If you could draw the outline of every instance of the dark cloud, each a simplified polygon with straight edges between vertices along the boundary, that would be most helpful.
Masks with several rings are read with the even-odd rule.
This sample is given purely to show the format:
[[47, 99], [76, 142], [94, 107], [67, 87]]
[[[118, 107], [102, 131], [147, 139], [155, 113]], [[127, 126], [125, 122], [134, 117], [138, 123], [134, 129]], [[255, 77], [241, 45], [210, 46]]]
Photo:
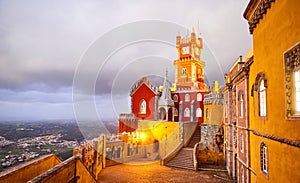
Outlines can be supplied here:
[[[213, 0], [209, 1], [204, 0], [196, 1], [158, 1], [160, 0], [131, 2], [119, 0], [113, 1], [99, 1], [95, 0], [87, 1], [53, 1], [49, 0], [43, 1], [34, 0], [22, 1], [13, 0], [7, 1], [0, 1], [0, 91], [0, 101], [4, 101], [0, 111], [5, 111], [22, 108], [34, 109], [39, 105], [31, 103], [35, 101], [44, 102], [43, 107], [38, 107], [50, 112], [48, 117], [52, 117], [55, 113], [62, 114], [55, 109], [55, 101], [59, 107], [60, 111], [65, 111], [70, 115], [70, 104], [63, 104], [62, 97], [67, 97], [62, 91], [72, 87], [73, 79], [78, 63], [89, 48], [99, 37], [119, 26], [132, 22], [152, 19], [172, 22], [190, 28], [194, 26], [197, 33], [201, 32], [206, 45], [203, 51], [203, 59], [206, 63], [206, 76], [208, 83], [217, 79], [223, 81], [222, 72], [226, 72], [238, 56], [245, 54], [251, 45], [251, 38], [248, 31], [248, 26], [242, 15], [247, 3], [246, 1], [238, 1], [234, 0], [222, 1]], [[127, 96], [130, 86], [141, 77], [151, 73], [151, 64], [142, 64], [141, 60], [150, 63], [152, 59], [162, 63], [160, 68], [153, 65], [159, 75], [164, 76], [165, 67], [168, 67], [171, 74], [173, 61], [177, 57], [175, 47], [153, 44], [135, 44], [121, 50], [111, 57], [95, 81], [95, 93], [102, 96], [112, 93], [119, 93], [123, 97], [116, 97], [116, 101]], [[103, 43], [103, 49], [123, 37], [121, 36], [110, 39]], [[100, 98], [102, 104], [109, 104], [111, 101]], [[174, 37], [174, 43], [178, 29], [169, 34]], [[86, 68], [85, 73], [88, 77], [91, 68]], [[183, 37], [189, 30], [180, 32]], [[213, 72], [219, 72], [218, 77]], [[71, 95], [71, 91], [68, 90], [67, 94]], [[19, 115], [26, 116], [25, 112]], [[59, 98], [54, 100], [56, 94]], [[169, 80], [173, 79], [172, 73]], [[5, 100], [5, 95], [10, 96]], [[148, 57], [137, 60], [140, 57]], [[16, 112], [10, 115], [18, 115]], [[153, 55], [163, 57], [153, 57]], [[2, 91], [12, 91], [12, 93]], [[12, 104], [8, 103], [11, 99]]]

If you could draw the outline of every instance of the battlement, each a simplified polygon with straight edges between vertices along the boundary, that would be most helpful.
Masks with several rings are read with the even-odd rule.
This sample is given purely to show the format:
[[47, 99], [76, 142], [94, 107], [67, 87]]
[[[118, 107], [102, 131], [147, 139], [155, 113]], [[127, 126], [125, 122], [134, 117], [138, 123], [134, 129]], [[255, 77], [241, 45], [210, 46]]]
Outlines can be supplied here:
[[157, 93], [158, 91], [158, 87], [157, 87], [150, 81], [145, 77], [144, 77], [141, 79], [133, 85], [130, 91], [130, 95], [132, 96], [143, 83], [149, 87], [154, 93]]

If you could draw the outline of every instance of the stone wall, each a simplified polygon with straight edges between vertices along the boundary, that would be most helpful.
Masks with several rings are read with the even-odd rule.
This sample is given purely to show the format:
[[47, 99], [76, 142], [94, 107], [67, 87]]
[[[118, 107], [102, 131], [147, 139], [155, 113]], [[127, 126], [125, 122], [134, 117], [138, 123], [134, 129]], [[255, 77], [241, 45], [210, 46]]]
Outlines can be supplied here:
[[224, 138], [223, 135], [223, 130], [221, 126], [217, 125], [207, 124], [203, 124], [201, 127], [201, 139], [200, 141], [198, 161], [200, 161], [200, 166], [202, 162], [203, 163], [215, 164], [219, 165], [224, 164], [223, 145]]
[[96, 179], [95, 179], [81, 160], [81, 155], [76, 155], [78, 156], [73, 156], [67, 160], [59, 164], [40, 175], [29, 181], [27, 182], [30, 183], [43, 183], [62, 182], [66, 182], [87, 183], [96, 183]]
[[21, 165], [15, 167], [4, 172], [1, 172], [0, 177], [0, 182], [3, 183], [22, 182], [26, 182], [31, 179], [45, 172], [61, 162], [59, 158], [55, 155], [47, 155], [39, 158], [30, 162], [21, 164]]

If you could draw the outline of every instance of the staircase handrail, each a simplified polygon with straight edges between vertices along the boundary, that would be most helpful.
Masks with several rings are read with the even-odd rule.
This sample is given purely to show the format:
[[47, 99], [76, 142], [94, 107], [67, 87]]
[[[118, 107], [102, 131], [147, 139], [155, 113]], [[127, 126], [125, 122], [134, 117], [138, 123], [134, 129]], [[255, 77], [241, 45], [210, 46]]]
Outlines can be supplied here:
[[198, 155], [198, 152], [200, 151], [198, 151], [200, 143], [201, 142], [197, 143], [194, 145], [193, 152], [193, 160], [194, 170], [197, 171], [198, 171], [199, 166], [198, 157], [197, 159]]

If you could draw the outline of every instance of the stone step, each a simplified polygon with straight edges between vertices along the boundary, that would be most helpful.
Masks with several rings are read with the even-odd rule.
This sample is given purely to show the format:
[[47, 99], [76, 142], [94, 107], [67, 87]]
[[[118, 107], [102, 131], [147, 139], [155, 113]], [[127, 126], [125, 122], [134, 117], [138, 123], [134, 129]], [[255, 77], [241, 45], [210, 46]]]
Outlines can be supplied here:
[[179, 166], [193, 166], [193, 162], [191, 161], [186, 161], [184, 162], [169, 162], [166, 164], [167, 166], [171, 165], [176, 166], [174, 165]]
[[172, 160], [167, 163], [166, 162], [166, 166], [178, 168], [185, 169], [193, 170], [193, 157], [192, 159], [193, 148], [183, 148], [177, 155], [177, 156], [172, 159]]
[[182, 169], [194, 170], [194, 167], [192, 166], [176, 165], [166, 165], [169, 167], [181, 168]]
[[196, 130], [193, 135], [188, 145], [186, 146], [189, 147], [194, 147], [195, 144], [199, 142], [200, 142], [201, 133], [200, 132], [200, 126], [197, 126]]
[[182, 149], [181, 150], [172, 160], [166, 163], [166, 166], [192, 170], [194, 169], [193, 164], [193, 148], [196, 143], [200, 142], [200, 135], [201, 137], [200, 130], [200, 126], [197, 126], [197, 128], [192, 137], [187, 147]]

